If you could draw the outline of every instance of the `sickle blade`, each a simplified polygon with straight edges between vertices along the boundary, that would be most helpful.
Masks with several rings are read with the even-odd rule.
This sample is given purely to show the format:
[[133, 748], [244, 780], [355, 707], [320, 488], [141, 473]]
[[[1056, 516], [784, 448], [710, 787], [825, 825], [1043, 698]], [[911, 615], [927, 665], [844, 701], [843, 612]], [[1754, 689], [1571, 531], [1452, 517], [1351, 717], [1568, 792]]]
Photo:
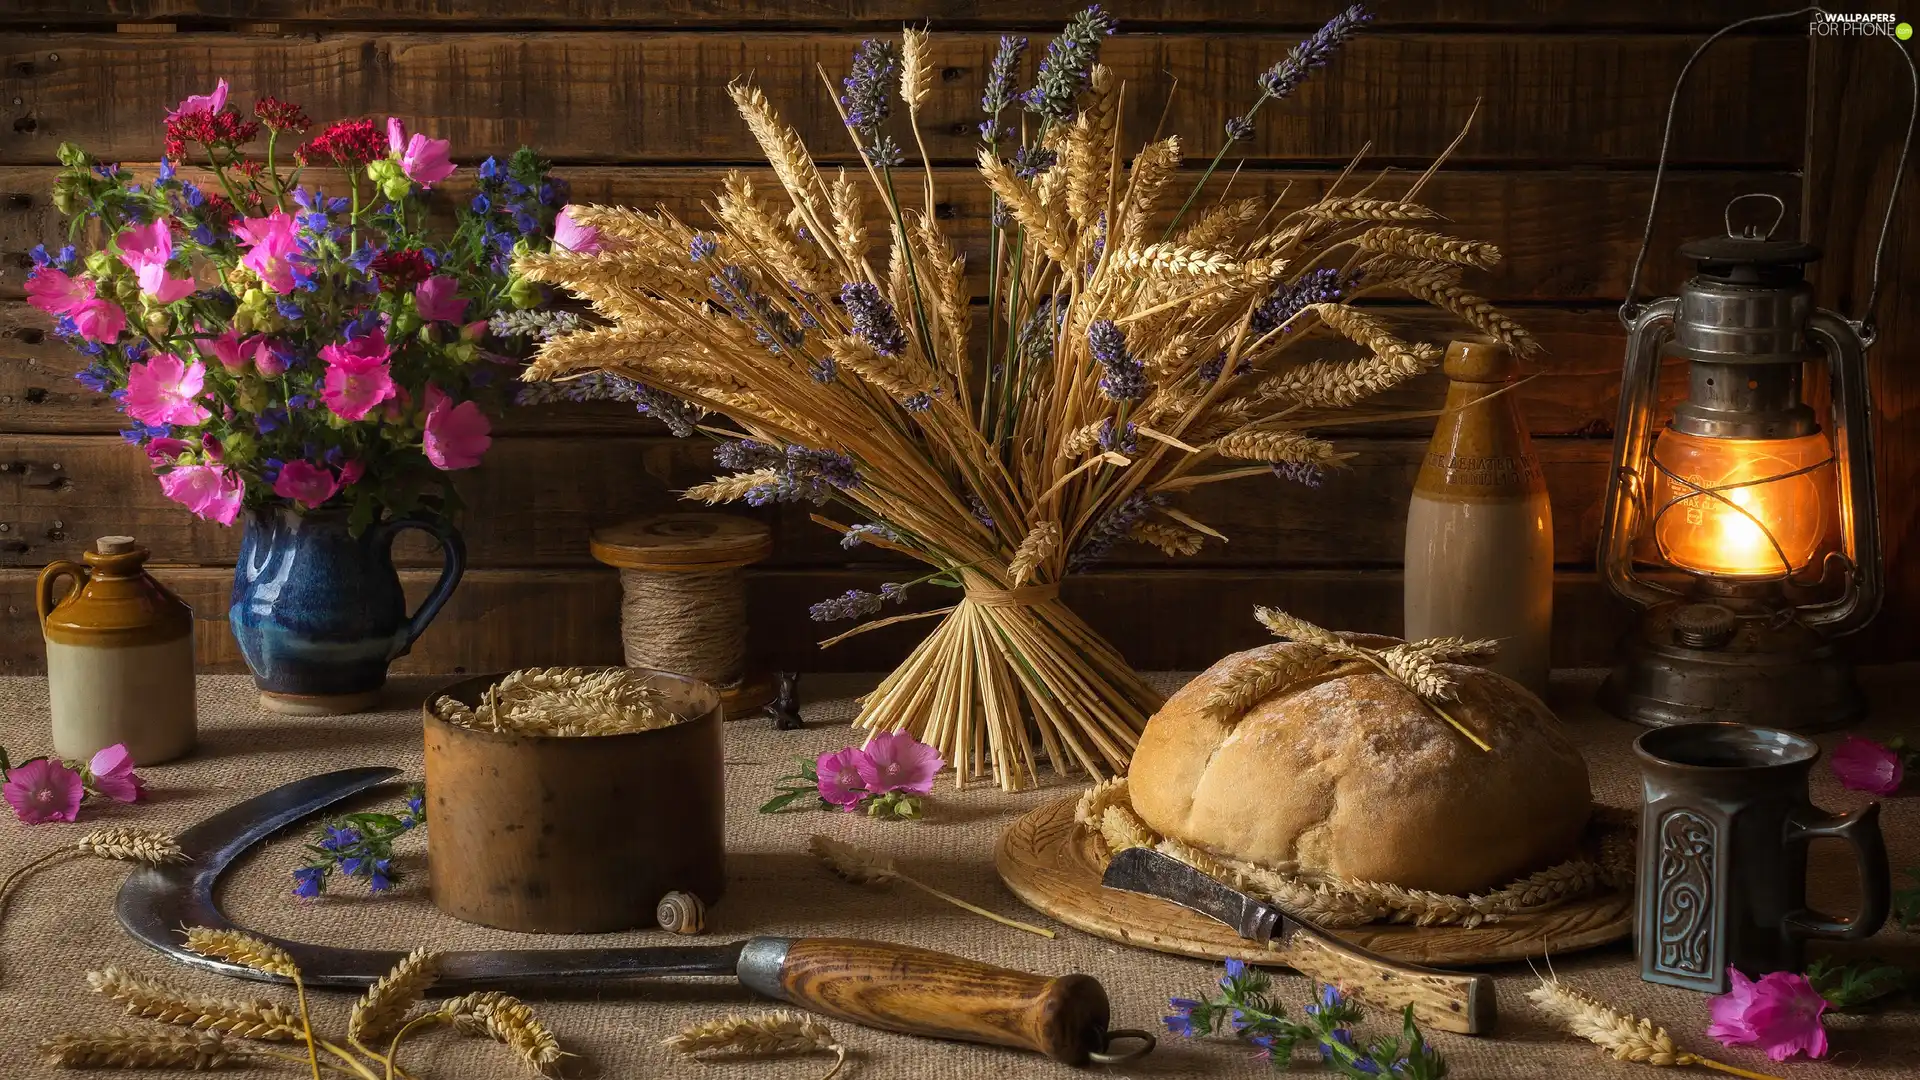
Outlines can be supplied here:
[[[189, 861], [162, 867], [137, 867], [119, 893], [115, 912], [129, 935], [178, 962], [231, 977], [285, 984], [288, 980], [186, 950], [184, 928], [194, 926], [244, 930], [225, 917], [212, 899], [220, 876], [245, 851], [269, 837], [337, 803], [392, 781], [401, 770], [381, 766], [337, 771], [292, 782], [231, 807], [178, 835], [177, 840]], [[710, 945], [560, 950], [521, 950], [442, 953], [438, 986], [460, 991], [542, 979], [701, 976], [735, 977], [742, 942]], [[404, 951], [336, 948], [256, 935], [285, 949], [300, 967], [305, 984], [316, 987], [362, 988], [378, 980], [406, 955]]]

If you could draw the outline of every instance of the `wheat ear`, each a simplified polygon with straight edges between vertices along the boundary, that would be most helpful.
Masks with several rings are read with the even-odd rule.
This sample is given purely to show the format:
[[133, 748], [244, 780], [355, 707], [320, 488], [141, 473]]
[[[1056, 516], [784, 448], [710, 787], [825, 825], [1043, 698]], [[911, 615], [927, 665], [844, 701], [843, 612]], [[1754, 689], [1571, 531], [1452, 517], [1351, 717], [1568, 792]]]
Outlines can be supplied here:
[[409, 1011], [438, 978], [439, 953], [420, 947], [412, 951], [368, 989], [351, 1009], [348, 1028], [349, 1042], [366, 1051], [365, 1043], [388, 1038], [403, 1025]]
[[196, 1071], [249, 1066], [262, 1060], [258, 1052], [230, 1043], [217, 1034], [138, 1033], [114, 1029], [98, 1032], [61, 1034], [43, 1041], [39, 1050], [47, 1064], [65, 1068], [93, 1068], [188, 1069]]
[[1004, 917], [926, 884], [902, 872], [892, 858], [867, 848], [839, 841], [821, 834], [814, 834], [809, 841], [808, 850], [837, 874], [856, 884], [882, 886], [898, 880], [971, 912], [1006, 926], [1049, 938], [1056, 937], [1053, 930]]
[[1059, 522], [1048, 520], [1036, 523], [1022, 540], [1009, 563], [1008, 568], [1016, 587], [1024, 585], [1033, 572], [1053, 554], [1060, 544], [1062, 532]]
[[823, 1051], [835, 1054], [835, 1064], [820, 1080], [829, 1080], [838, 1073], [846, 1060], [847, 1048], [837, 1041], [828, 1027], [814, 1018], [785, 1010], [777, 1010], [764, 1015], [749, 1017], [736, 1014], [690, 1026], [662, 1041], [664, 1046], [689, 1057], [709, 1050], [746, 1055], [798, 1055]]
[[93, 991], [125, 1007], [129, 1015], [214, 1033], [267, 1041], [288, 1041], [303, 1038], [299, 1016], [279, 1004], [265, 1001], [222, 998], [192, 994], [161, 980], [141, 977], [117, 966], [87, 972], [87, 983]]
[[737, 501], [747, 497], [748, 493], [757, 488], [766, 487], [780, 482], [780, 475], [776, 470], [770, 468], [731, 474], [686, 489], [682, 494], [682, 498], [692, 501], [700, 501], [709, 505]]
[[1324, 653], [1314, 652], [1302, 657], [1290, 650], [1278, 649], [1268, 655], [1241, 662], [1227, 672], [1224, 678], [1210, 690], [1203, 702], [1203, 710], [1217, 719], [1228, 721], [1239, 717], [1255, 705], [1292, 685], [1325, 671], [1329, 664]]
[[1616, 1060], [1638, 1062], [1656, 1066], [1679, 1066], [1696, 1065], [1753, 1080], [1780, 1080], [1679, 1050], [1665, 1029], [1647, 1020], [1612, 1008], [1582, 992], [1549, 978], [1527, 994], [1534, 1007], [1568, 1032], [1600, 1046]]
[[156, 866], [187, 861], [175, 838], [159, 831], [135, 827], [120, 826], [94, 830], [76, 842], [75, 847], [79, 852], [105, 858], [136, 862]]
[[299, 969], [292, 956], [279, 946], [240, 931], [193, 927], [186, 931], [186, 947], [192, 952], [237, 964], [261, 972], [289, 978], [295, 986], [302, 1032], [309, 1054], [309, 1064], [315, 1079], [319, 1079], [318, 1045], [314, 1035], [304, 986]]
[[1276, 608], [1260, 606], [1255, 608], [1255, 618], [1275, 636], [1298, 642], [1319, 645], [1339, 644], [1341, 640], [1332, 632]]
[[443, 1004], [439, 1012], [463, 1034], [490, 1038], [508, 1047], [537, 1074], [546, 1077], [557, 1076], [561, 1061], [570, 1055], [560, 1049], [558, 1041], [547, 1026], [537, 1018], [530, 1007], [515, 997], [499, 992], [488, 991], [469, 994]]

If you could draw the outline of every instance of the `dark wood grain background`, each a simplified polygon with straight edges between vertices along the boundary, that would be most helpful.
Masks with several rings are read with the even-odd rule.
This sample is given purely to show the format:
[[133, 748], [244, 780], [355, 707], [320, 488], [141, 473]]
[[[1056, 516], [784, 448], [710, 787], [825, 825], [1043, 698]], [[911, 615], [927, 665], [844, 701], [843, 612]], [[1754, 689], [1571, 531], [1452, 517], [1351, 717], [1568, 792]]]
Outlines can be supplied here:
[[[265, 92], [302, 103], [316, 119], [392, 114], [452, 143], [463, 165], [527, 142], [555, 159], [578, 200], [667, 205], [691, 214], [728, 167], [754, 164], [758, 151], [723, 94], [728, 79], [750, 70], [824, 160], [845, 158], [847, 142], [813, 67], [839, 72], [861, 36], [924, 20], [934, 27], [939, 80], [927, 109], [927, 149], [957, 178], [971, 157], [981, 80], [999, 30], [1047, 37], [1081, 4], [1043, 0], [9, 0], [0, 19], [0, 527], [0, 673], [31, 673], [43, 663], [31, 592], [36, 568], [112, 531], [140, 536], [197, 613], [204, 662], [239, 666], [224, 618], [238, 532], [198, 521], [160, 496], [143, 456], [116, 436], [118, 414], [70, 378], [79, 365], [20, 298], [29, 247], [60, 236], [47, 191], [60, 141], [128, 162], [154, 162], [164, 109], [225, 74], [243, 102]], [[1375, 165], [1423, 168], [1480, 102], [1479, 120], [1427, 197], [1461, 234], [1498, 243], [1509, 258], [1475, 284], [1531, 327], [1549, 350], [1522, 396], [1555, 503], [1557, 661], [1594, 664], [1608, 657], [1625, 616], [1591, 573], [1624, 342], [1617, 320], [1651, 187], [1667, 96], [1683, 61], [1706, 33], [1739, 16], [1796, 5], [1748, 0], [1378, 0], [1376, 24], [1289, 102], [1265, 112], [1235, 189], [1309, 199], [1363, 146]], [[586, 552], [590, 527], [676, 505], [675, 491], [710, 475], [705, 446], [672, 438], [622, 406], [557, 404], [514, 410], [484, 465], [462, 478], [473, 571], [403, 668], [441, 672], [617, 659], [617, 584]], [[1680, 239], [1719, 230], [1723, 203], [1745, 192], [1773, 192], [1829, 256], [1815, 271], [1824, 303], [1857, 314], [1906, 107], [1904, 74], [1886, 42], [1811, 40], [1800, 24], [1730, 38], [1703, 61], [1680, 111], [1646, 288], [1671, 292], [1687, 269], [1672, 252]], [[1261, 638], [1249, 606], [1272, 602], [1342, 628], [1397, 630], [1403, 517], [1426, 429], [1410, 423], [1353, 432], [1354, 466], [1315, 491], [1274, 483], [1216, 485], [1199, 492], [1194, 512], [1233, 538], [1182, 561], [1130, 546], [1066, 594], [1141, 667], [1197, 666]], [[1257, 94], [1255, 77], [1334, 10], [1329, 0], [1139, 0], [1112, 4], [1123, 24], [1102, 55], [1130, 85], [1126, 129], [1180, 131], [1192, 161], [1212, 155], [1224, 121]], [[1920, 270], [1920, 226], [1910, 212], [1896, 226], [1874, 357], [1891, 596], [1881, 621], [1857, 641], [1865, 659], [1920, 658], [1902, 624], [1920, 607], [1920, 571], [1907, 565], [1920, 515], [1920, 316], [1907, 293]], [[894, 563], [846, 552], [801, 513], [778, 512], [776, 555], [751, 578], [754, 650], [769, 662], [804, 669], [872, 669], [897, 659], [923, 626], [873, 633], [821, 654], [807, 602], [898, 576]], [[970, 252], [984, 243], [984, 188], [949, 182], [943, 214]], [[432, 580], [432, 550], [402, 545], [403, 576], [416, 591]], [[1444, 341], [1448, 322], [1414, 308], [1398, 311], [1414, 334]], [[1430, 377], [1394, 394], [1397, 405], [1437, 405], [1444, 386]]]

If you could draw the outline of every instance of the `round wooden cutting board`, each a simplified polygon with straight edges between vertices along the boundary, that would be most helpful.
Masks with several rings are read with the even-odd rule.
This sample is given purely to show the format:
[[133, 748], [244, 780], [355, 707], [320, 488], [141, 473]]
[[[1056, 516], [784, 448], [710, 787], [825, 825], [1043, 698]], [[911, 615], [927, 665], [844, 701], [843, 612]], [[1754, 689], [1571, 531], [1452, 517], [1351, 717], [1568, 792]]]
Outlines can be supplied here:
[[[1238, 937], [1230, 928], [1159, 898], [1101, 888], [1103, 864], [1090, 836], [1073, 821], [1077, 795], [1050, 802], [1021, 817], [1002, 836], [996, 850], [996, 867], [1008, 887], [1026, 904], [1077, 929], [1115, 941], [1171, 953], [1209, 959], [1237, 958], [1254, 964], [1279, 964], [1264, 948]], [[1632, 934], [1632, 893], [1612, 892], [1573, 902], [1540, 914], [1511, 916], [1495, 924], [1471, 929], [1382, 924], [1334, 930], [1338, 937], [1391, 958], [1421, 965], [1473, 965], [1563, 954], [1617, 941]]]

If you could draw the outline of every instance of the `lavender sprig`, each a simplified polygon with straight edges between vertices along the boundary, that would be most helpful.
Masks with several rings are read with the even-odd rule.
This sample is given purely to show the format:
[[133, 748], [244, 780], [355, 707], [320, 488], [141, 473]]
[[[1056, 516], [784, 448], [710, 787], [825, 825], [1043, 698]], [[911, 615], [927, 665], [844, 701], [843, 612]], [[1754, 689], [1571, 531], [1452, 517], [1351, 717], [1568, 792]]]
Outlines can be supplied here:
[[849, 550], [874, 540], [897, 544], [905, 542], [903, 537], [891, 527], [880, 522], [853, 525], [841, 536], [840, 547]]
[[1138, 522], [1154, 510], [1167, 504], [1169, 497], [1166, 493], [1145, 494], [1136, 492], [1112, 508], [1091, 526], [1079, 547], [1069, 560], [1069, 570], [1075, 572], [1086, 569], [1103, 559], [1115, 546], [1127, 537]]
[[560, 401], [581, 402], [606, 400], [632, 403], [638, 413], [663, 423], [675, 437], [685, 438], [694, 435], [704, 411], [674, 395], [609, 372], [596, 371], [576, 378], [520, 384], [514, 394], [514, 404], [524, 406]]
[[1028, 46], [1028, 38], [1002, 35], [998, 49], [990, 65], [985, 89], [982, 100], [982, 109], [989, 119], [981, 124], [979, 128], [983, 141], [992, 146], [1012, 134], [999, 123], [1001, 113], [1018, 98], [1014, 84], [1022, 56]]
[[1104, 372], [1099, 384], [1101, 390], [1109, 398], [1116, 401], [1138, 401], [1146, 395], [1147, 385], [1144, 365], [1130, 353], [1124, 333], [1113, 320], [1100, 319], [1089, 326], [1089, 346], [1093, 357], [1102, 367]]
[[1280, 462], [1271, 465], [1271, 470], [1276, 477], [1313, 489], [1321, 488], [1325, 478], [1325, 469], [1319, 464], [1308, 462]]
[[868, 38], [856, 50], [851, 70], [843, 80], [844, 91], [839, 101], [846, 114], [845, 123], [857, 136], [862, 153], [875, 165], [889, 166], [899, 164], [903, 158], [893, 140], [882, 132], [889, 113], [889, 94], [899, 62], [898, 50], [892, 42]]
[[853, 620], [876, 614], [890, 601], [898, 603], [904, 601], [910, 583], [883, 583], [878, 594], [852, 589], [839, 596], [815, 603], [808, 609], [811, 620], [821, 622]]
[[1163, 1021], [1170, 1032], [1193, 1039], [1221, 1032], [1223, 1027], [1277, 1067], [1290, 1069], [1293, 1050], [1300, 1045], [1316, 1048], [1325, 1067], [1339, 1076], [1404, 1080], [1441, 1080], [1448, 1074], [1444, 1059], [1426, 1043], [1415, 1022], [1411, 1006], [1403, 1010], [1401, 1031], [1397, 1039], [1377, 1038], [1361, 1048], [1351, 1030], [1362, 1018], [1362, 1011], [1333, 985], [1319, 986], [1315, 1001], [1304, 1007], [1305, 1020], [1290, 1020], [1272, 996], [1270, 977], [1240, 960], [1226, 960], [1226, 976], [1219, 981], [1220, 997], [1170, 998], [1171, 1013]]
[[721, 443], [714, 451], [714, 461], [723, 468], [737, 472], [750, 472], [766, 469], [776, 472], [776, 480], [748, 490], [745, 499], [751, 507], [804, 501], [822, 505], [838, 491], [856, 488], [860, 483], [854, 462], [847, 455], [796, 445], [780, 447], [747, 439]]
[[1253, 137], [1256, 114], [1268, 100], [1284, 98], [1291, 95], [1313, 70], [1329, 62], [1337, 50], [1373, 19], [1363, 3], [1354, 3], [1331, 19], [1312, 35], [1298, 43], [1287, 55], [1259, 77], [1260, 95], [1244, 114], [1229, 119], [1225, 125], [1226, 139], [1184, 203], [1163, 232], [1162, 241], [1170, 237], [1233, 144]]
[[841, 298], [855, 334], [885, 356], [899, 356], [905, 351], [908, 341], [893, 308], [873, 283], [846, 283], [841, 290]]
[[1344, 279], [1338, 268], [1319, 268], [1306, 273], [1293, 282], [1280, 284], [1255, 311], [1250, 321], [1250, 331], [1257, 338], [1283, 325], [1308, 306], [1318, 303], [1331, 303], [1344, 299], [1361, 277], [1360, 271]]
[[497, 312], [488, 322], [489, 332], [501, 338], [525, 338], [532, 341], [544, 342], [582, 329], [586, 323], [578, 313], [561, 310], [528, 309]]
[[1035, 84], [1020, 97], [1026, 109], [1052, 122], [1064, 122], [1073, 116], [1077, 97], [1087, 84], [1103, 38], [1113, 33], [1116, 23], [1113, 17], [1094, 4], [1073, 17], [1060, 35], [1050, 43], [1036, 73]]
[[1016, 175], [1022, 179], [1031, 180], [1052, 168], [1058, 163], [1058, 152], [1047, 148], [1022, 146], [1016, 150], [1012, 162]]

